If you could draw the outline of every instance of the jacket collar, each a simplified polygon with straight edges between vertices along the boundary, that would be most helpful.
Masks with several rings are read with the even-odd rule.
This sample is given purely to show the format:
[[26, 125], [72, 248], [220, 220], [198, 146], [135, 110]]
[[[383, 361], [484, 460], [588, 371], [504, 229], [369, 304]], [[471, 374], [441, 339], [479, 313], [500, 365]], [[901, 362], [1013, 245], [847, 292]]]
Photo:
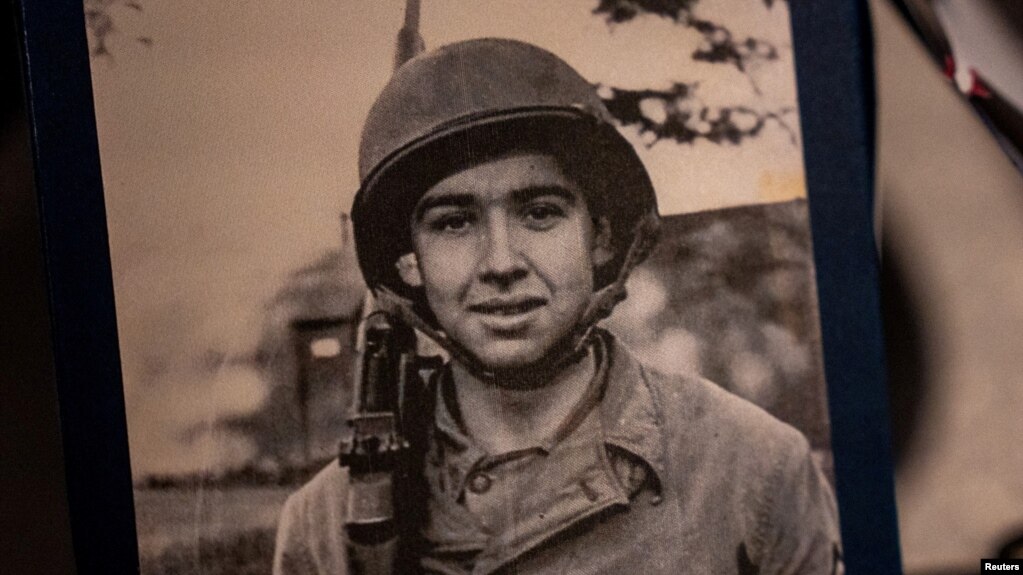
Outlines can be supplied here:
[[608, 380], [604, 397], [600, 405], [600, 412], [605, 443], [623, 449], [643, 461], [655, 474], [659, 482], [665, 478], [665, 451], [663, 425], [663, 410], [649, 380], [650, 375], [630, 351], [607, 332], [602, 332], [608, 348]]
[[[598, 370], [606, 379], [603, 385], [603, 393], [598, 406], [604, 443], [624, 450], [642, 461], [653, 471], [659, 481], [663, 480], [665, 472], [665, 450], [662, 428], [662, 409], [649, 381], [649, 374], [632, 353], [607, 331], [599, 330], [597, 336], [602, 340], [595, 345], [601, 345], [604, 349], [602, 365], [598, 366]], [[435, 419], [436, 430], [459, 450], [472, 449], [472, 441], [466, 435], [458, 413], [458, 406], [438, 392]], [[544, 451], [549, 451], [552, 446], [543, 444]], [[473, 459], [482, 456], [481, 452], [474, 455]]]

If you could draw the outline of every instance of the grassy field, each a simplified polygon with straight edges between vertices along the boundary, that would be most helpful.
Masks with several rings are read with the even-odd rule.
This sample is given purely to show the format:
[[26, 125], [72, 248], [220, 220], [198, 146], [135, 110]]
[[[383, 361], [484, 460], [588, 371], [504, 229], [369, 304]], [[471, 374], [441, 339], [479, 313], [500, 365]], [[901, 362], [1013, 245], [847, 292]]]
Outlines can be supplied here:
[[136, 517], [142, 575], [228, 574], [252, 575], [270, 572], [277, 516], [284, 501], [293, 488], [261, 488], [244, 487], [229, 489], [187, 489], [135, 490]]

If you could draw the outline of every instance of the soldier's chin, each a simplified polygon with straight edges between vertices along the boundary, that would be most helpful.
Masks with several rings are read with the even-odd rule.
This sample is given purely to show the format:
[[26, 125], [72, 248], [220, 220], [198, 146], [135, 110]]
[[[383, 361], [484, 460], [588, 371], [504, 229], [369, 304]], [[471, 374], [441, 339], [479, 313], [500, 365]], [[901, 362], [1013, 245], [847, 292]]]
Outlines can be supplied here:
[[508, 342], [498, 345], [489, 346], [483, 349], [471, 350], [479, 361], [488, 369], [497, 374], [510, 374], [522, 370], [528, 370], [545, 357], [545, 350], [537, 350], [527, 342], [518, 342], [512, 343]]
[[495, 384], [505, 388], [526, 390], [544, 387], [555, 382], [557, 378], [557, 372], [565, 366], [557, 360], [565, 355], [558, 352], [559, 346], [543, 349], [537, 349], [531, 346], [523, 346], [528, 349], [506, 347], [500, 350], [490, 349], [489, 353], [475, 354], [476, 359], [494, 376], [492, 380]]

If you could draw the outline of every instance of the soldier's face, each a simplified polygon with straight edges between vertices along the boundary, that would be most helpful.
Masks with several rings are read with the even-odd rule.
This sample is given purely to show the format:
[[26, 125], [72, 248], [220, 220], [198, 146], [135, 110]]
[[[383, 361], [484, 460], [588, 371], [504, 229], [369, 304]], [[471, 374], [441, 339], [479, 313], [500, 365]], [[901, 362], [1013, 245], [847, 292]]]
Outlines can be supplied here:
[[445, 332], [489, 367], [505, 370], [540, 360], [569, 332], [583, 313], [593, 290], [593, 268], [613, 258], [607, 222], [593, 222], [579, 186], [565, 175], [555, 158], [548, 154], [523, 152], [486, 161], [454, 173], [430, 188], [419, 202], [411, 221], [416, 261], [398, 268], [405, 282], [424, 289], [430, 307]]

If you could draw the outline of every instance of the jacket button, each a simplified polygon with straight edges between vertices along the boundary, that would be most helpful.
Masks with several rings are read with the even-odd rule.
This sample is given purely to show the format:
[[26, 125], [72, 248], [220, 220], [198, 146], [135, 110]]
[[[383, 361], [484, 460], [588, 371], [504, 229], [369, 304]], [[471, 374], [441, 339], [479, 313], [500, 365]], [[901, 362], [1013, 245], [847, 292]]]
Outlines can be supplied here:
[[492, 482], [492, 478], [484, 472], [474, 472], [469, 479], [467, 487], [473, 493], [478, 495], [486, 493], [491, 488]]

